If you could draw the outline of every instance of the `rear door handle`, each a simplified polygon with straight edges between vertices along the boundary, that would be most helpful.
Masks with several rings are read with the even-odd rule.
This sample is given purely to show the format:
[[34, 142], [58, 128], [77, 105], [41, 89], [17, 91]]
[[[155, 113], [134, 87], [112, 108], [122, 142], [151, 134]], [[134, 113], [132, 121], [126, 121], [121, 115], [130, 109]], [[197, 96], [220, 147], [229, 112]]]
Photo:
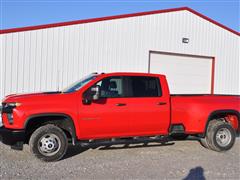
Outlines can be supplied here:
[[168, 103], [164, 102], [158, 102], [157, 105], [166, 105]]
[[126, 104], [124, 103], [117, 103], [116, 106], [126, 106]]

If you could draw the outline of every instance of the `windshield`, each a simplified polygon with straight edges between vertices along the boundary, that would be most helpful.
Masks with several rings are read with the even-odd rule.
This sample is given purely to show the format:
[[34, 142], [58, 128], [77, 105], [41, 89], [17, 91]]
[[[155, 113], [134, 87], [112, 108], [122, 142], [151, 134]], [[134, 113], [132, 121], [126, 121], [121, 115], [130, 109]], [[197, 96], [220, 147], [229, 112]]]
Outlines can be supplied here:
[[87, 76], [86, 76], [78, 81], [63, 89], [62, 92], [64, 93], [68, 93], [73, 92], [78, 90], [86, 84], [97, 77], [97, 74], [91, 74]]

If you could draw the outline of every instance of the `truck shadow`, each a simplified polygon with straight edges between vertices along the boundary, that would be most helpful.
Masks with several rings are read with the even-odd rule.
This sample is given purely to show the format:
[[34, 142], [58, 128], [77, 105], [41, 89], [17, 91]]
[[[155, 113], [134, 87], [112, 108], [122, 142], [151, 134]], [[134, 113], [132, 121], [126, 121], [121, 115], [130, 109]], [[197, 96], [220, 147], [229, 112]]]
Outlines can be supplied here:
[[82, 153], [90, 149], [91, 148], [86, 147], [82, 147], [79, 145], [75, 145], [77, 146], [69, 146], [69, 147], [66, 154], [62, 159], [62, 160], [67, 159]]
[[206, 180], [206, 179], [204, 175], [204, 169], [200, 166], [190, 169], [188, 175], [184, 178], [181, 180]]
[[139, 148], [152, 147], [167, 146], [176, 144], [174, 142], [162, 143], [157, 142], [154, 144], [150, 144], [147, 142], [145, 142], [141, 144], [134, 144], [128, 143], [124, 144], [121, 146], [115, 146], [109, 145], [101, 147], [99, 147], [99, 150], [113, 150], [126, 149]]
[[[138, 148], [153, 147], [168, 146], [176, 144], [173, 142], [176, 141], [185, 141], [183, 140], [176, 140], [170, 139], [167, 141], [162, 141], [149, 139], [145, 139], [142, 141], [138, 141], [130, 140], [128, 139], [126, 143], [120, 142], [122, 143], [116, 142], [107, 142], [109, 143], [104, 142], [92, 143], [89, 145], [83, 146], [79, 145], [73, 146], [69, 146], [68, 150], [66, 154], [63, 159], [67, 159], [82, 153], [90, 149], [107, 150], [112, 150], [127, 149]], [[200, 146], [201, 144], [204, 148], [204, 145], [200, 142], [200, 138], [192, 136], [190, 136], [185, 140], [190, 141], [198, 141]], [[237, 138], [239, 138], [239, 134], [238, 133]]]
[[111, 142], [107, 143], [93, 143], [89, 145], [85, 146], [78, 145], [74, 146], [69, 146], [68, 150], [66, 154], [63, 159], [67, 159], [82, 153], [90, 149], [107, 150], [116, 150], [123, 149], [142, 148], [151, 147], [168, 146], [176, 144], [173, 142], [162, 142], [150, 140], [146, 140], [139, 142], [128, 140], [128, 142], [126, 143]]

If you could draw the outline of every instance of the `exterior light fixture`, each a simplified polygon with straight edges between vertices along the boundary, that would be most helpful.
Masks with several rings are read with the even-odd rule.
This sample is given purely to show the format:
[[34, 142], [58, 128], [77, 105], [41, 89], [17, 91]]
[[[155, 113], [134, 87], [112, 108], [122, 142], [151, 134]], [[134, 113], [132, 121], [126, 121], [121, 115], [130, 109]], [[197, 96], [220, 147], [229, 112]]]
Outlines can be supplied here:
[[189, 38], [182, 38], [182, 43], [189, 43]]

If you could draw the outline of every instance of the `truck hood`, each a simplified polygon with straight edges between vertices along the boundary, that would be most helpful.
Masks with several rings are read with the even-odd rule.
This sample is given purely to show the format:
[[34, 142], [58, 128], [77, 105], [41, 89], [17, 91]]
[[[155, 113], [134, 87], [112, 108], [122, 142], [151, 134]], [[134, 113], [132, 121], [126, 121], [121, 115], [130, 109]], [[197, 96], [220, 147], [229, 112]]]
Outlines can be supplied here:
[[41, 96], [45, 96], [53, 94], [59, 94], [62, 92], [58, 91], [53, 91], [49, 92], [45, 92], [31, 93], [13, 94], [8, 95], [1, 101], [4, 102], [16, 102], [20, 100], [24, 100], [30, 98], [38, 97]]

